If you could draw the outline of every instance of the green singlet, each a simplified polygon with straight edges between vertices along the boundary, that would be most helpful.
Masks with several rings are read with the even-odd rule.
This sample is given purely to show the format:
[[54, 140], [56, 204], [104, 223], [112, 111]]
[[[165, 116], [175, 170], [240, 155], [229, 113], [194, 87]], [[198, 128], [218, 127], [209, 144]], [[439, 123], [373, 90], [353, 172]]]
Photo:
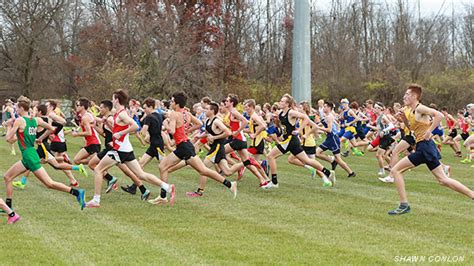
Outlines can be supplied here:
[[37, 123], [36, 119], [27, 117], [22, 117], [25, 121], [25, 127], [23, 132], [17, 131], [18, 146], [22, 154], [22, 159], [21, 161], [25, 168], [33, 172], [41, 168], [40, 159], [35, 148], [35, 144], [37, 127]]

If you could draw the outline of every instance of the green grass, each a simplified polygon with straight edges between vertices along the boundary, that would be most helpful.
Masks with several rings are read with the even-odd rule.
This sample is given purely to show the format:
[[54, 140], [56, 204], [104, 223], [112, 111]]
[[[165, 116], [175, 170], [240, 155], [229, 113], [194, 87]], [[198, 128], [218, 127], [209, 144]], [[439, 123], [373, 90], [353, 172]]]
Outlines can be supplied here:
[[[25, 191], [14, 191], [14, 206], [23, 219], [13, 226], [3, 225], [7, 217], [0, 217], [0, 231], [1, 237], [0, 264], [198, 264], [393, 264], [395, 256], [464, 256], [464, 264], [474, 264], [473, 239], [474, 201], [438, 185], [424, 165], [406, 174], [408, 196], [412, 206], [412, 213], [397, 217], [389, 217], [386, 212], [399, 204], [395, 187], [377, 181], [377, 165], [373, 153], [363, 158], [351, 156], [346, 160], [358, 174], [355, 179], [347, 179], [345, 173], [339, 167], [337, 188], [322, 188], [321, 180], [311, 180], [308, 170], [288, 165], [284, 156], [279, 161], [280, 189], [261, 191], [255, 178], [247, 174], [239, 184], [239, 193], [236, 200], [219, 184], [209, 180], [205, 197], [186, 199], [185, 192], [197, 188], [198, 176], [193, 170], [185, 169], [172, 174], [171, 181], [177, 185], [177, 201], [174, 207], [153, 206], [141, 201], [138, 195], [132, 196], [120, 191], [102, 195], [101, 209], [80, 210], [74, 198], [68, 194], [47, 190], [32, 175]], [[443, 151], [444, 162], [453, 166], [452, 176], [474, 189], [473, 168], [460, 164], [446, 146]], [[0, 141], [0, 171], [4, 172], [20, 157], [10, 156], [6, 142]], [[86, 189], [87, 200], [92, 197], [93, 185], [92, 178], [85, 179], [76, 173], [82, 187]], [[83, 140], [69, 139], [69, 154], [72, 158]], [[65, 175], [46, 166], [47, 170], [56, 181], [67, 182]], [[118, 176], [121, 184], [131, 182], [115, 169], [111, 172]], [[157, 163], [153, 162], [145, 169], [158, 175]], [[145, 150], [135, 143], [137, 157]], [[156, 197], [159, 189], [148, 185]], [[4, 199], [5, 191], [2, 184], [0, 194]]]

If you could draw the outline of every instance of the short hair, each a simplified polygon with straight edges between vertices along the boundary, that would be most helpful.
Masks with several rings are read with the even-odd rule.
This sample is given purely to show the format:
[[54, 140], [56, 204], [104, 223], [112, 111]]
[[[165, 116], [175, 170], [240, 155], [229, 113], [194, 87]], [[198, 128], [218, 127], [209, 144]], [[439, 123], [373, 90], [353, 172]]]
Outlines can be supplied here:
[[218, 103], [214, 102], [210, 102], [208, 105], [211, 111], [212, 110], [214, 114], [215, 116], [219, 111], [219, 107]]
[[109, 110], [112, 110], [113, 106], [113, 105], [112, 101], [108, 100], [104, 100], [99, 103]]
[[118, 100], [120, 105], [126, 105], [129, 98], [129, 96], [127, 92], [125, 90], [119, 89], [120, 90], [116, 90], [113, 94], [113, 97]]
[[447, 112], [448, 110], [449, 109], [445, 106], [441, 108], [441, 111], [443, 111]]
[[293, 107], [295, 103], [295, 100], [294, 99], [290, 94], [286, 93], [282, 96], [282, 98], [286, 98], [287, 102], [288, 103], [290, 107]]
[[210, 104], [211, 103], [211, 99], [208, 97], [206, 96], [202, 98], [201, 101], [202, 102], [206, 104]]
[[187, 98], [187, 97], [184, 92], [177, 92], [172, 95], [173, 99], [174, 97], [174, 102], [179, 105], [180, 108], [184, 108], [186, 104]]
[[333, 110], [335, 105], [334, 104], [333, 102], [325, 102], [324, 104], [328, 106], [331, 110]]
[[421, 86], [417, 84], [409, 84], [407, 90], [409, 90], [414, 94], [417, 96], [417, 100], [420, 100], [422, 96], [422, 92], [423, 90]]
[[304, 112], [308, 115], [311, 113], [311, 108], [308, 101], [304, 101], [300, 102], [300, 104]]
[[359, 104], [355, 101], [354, 101], [350, 104], [350, 108], [354, 109], [358, 109], [359, 108]]
[[17, 104], [19, 108], [20, 106], [23, 110], [28, 111], [30, 108], [31, 103], [30, 99], [24, 96], [20, 96], [17, 101]]
[[271, 111], [275, 112], [275, 111], [279, 110], [279, 106], [278, 103], [274, 103], [271, 108]]
[[46, 115], [47, 113], [47, 106], [45, 104], [41, 104], [36, 107], [39, 112], [41, 112], [42, 115]]
[[365, 100], [367, 101], [364, 103], [369, 104], [373, 105], [374, 103], [372, 99], [367, 99], [369, 100]]
[[237, 95], [235, 94], [229, 94], [228, 96], [230, 100], [230, 101], [233, 105], [233, 107], [237, 106], [239, 102], [239, 99]]
[[374, 106], [376, 109], [377, 107], [383, 110], [385, 109], [385, 108], [384, 104], [380, 102], [376, 102]]
[[247, 105], [253, 108], [255, 108], [256, 104], [255, 100], [253, 99], [248, 99], [244, 101], [244, 105]]
[[431, 104], [430, 102], [429, 107], [434, 109], [437, 110], [438, 110], [438, 108], [436, 104], [432, 103]]
[[144, 102], [142, 103], [148, 107], [155, 108], [155, 103], [156, 103], [154, 99], [150, 97], [148, 97], [143, 101]]
[[170, 101], [165, 99], [166, 100], [162, 100], [162, 103], [165, 108], [168, 109], [170, 108]]
[[90, 105], [90, 101], [86, 98], [84, 97], [80, 97], [82, 98], [79, 98], [78, 102], [80, 106], [85, 107], [83, 108], [88, 109]]
[[52, 100], [51, 100], [47, 102], [49, 105], [50, 106], [54, 109], [58, 108], [57, 107], [57, 102]]
[[271, 105], [268, 103], [266, 103], [263, 105], [263, 109], [271, 110]]

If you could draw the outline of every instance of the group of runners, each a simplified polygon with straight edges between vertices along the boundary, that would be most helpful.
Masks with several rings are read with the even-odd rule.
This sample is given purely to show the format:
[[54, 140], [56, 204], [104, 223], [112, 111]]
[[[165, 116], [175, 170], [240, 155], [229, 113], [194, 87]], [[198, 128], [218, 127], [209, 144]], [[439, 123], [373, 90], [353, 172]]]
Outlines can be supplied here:
[[[183, 167], [193, 168], [200, 176], [196, 190], [185, 193], [189, 197], [200, 197], [204, 195], [207, 179], [210, 178], [226, 187], [235, 199], [237, 195], [237, 183], [244, 175], [246, 170], [257, 179], [260, 189], [275, 189], [279, 187], [277, 158], [288, 153], [287, 161], [292, 165], [306, 168], [311, 176], [320, 178], [323, 187], [336, 186], [335, 169], [339, 166], [346, 172], [348, 178], [356, 178], [356, 172], [343, 158], [349, 156], [368, 156], [371, 151], [377, 157], [379, 181], [386, 183], [395, 183], [401, 203], [387, 214], [398, 215], [410, 212], [402, 173], [421, 164], [425, 164], [440, 184], [474, 199], [474, 191], [450, 177], [451, 167], [441, 162], [440, 150], [443, 144], [450, 146], [462, 163], [471, 163], [474, 155], [474, 104], [469, 104], [454, 115], [449, 114], [448, 108], [421, 104], [422, 86], [412, 84], [407, 87], [402, 104], [396, 103], [390, 106], [368, 100], [362, 105], [343, 98], [338, 104], [321, 100], [315, 109], [306, 102], [297, 103], [290, 94], [283, 95], [278, 103], [258, 105], [252, 98], [242, 101], [232, 93], [218, 103], [206, 97], [188, 109], [186, 95], [181, 92], [174, 93], [170, 100], [145, 99], [142, 103], [130, 98], [125, 90], [116, 90], [110, 100], [103, 100], [96, 111], [91, 110], [91, 101], [85, 98], [77, 99], [74, 107], [75, 129], [65, 130], [66, 121], [56, 102], [34, 103], [22, 95], [14, 102], [8, 99], [3, 109], [4, 113], [7, 143], [17, 142], [22, 158], [5, 172], [6, 200], [0, 199], [0, 207], [8, 216], [9, 225], [21, 219], [13, 208], [13, 186], [24, 189], [30, 172], [40, 180], [46, 187], [73, 195], [82, 209], [100, 207], [103, 182], [107, 183], [105, 193], [118, 189], [117, 178], [108, 172], [116, 165], [130, 180], [131, 184], [120, 186], [123, 191], [133, 194], [140, 190], [142, 200], [155, 204], [174, 204], [175, 186], [169, 183], [169, 174]], [[87, 177], [89, 171], [94, 172], [94, 196], [86, 202], [84, 193], [74, 175], [75, 170]], [[54, 169], [63, 171], [69, 180], [69, 185], [54, 181], [40, 164], [49, 163]], [[68, 133], [71, 137], [84, 139], [84, 145], [70, 161], [66, 139]], [[134, 134], [142, 144], [149, 147], [137, 160], [130, 139]], [[145, 166], [155, 158], [160, 177], [145, 171]], [[159, 195], [151, 200], [148, 185], [160, 187]], [[15, 148], [11, 145], [11, 154], [15, 156]], [[320, 162], [325, 161], [328, 169]], [[228, 178], [235, 174], [236, 178]], [[21, 176], [21, 180], [13, 181]]]

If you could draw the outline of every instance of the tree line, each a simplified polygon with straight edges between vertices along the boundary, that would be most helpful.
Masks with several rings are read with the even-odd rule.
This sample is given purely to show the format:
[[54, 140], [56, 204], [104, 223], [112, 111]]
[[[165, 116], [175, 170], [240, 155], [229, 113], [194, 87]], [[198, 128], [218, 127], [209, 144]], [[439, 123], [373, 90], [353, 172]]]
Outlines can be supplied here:
[[[173, 90], [184, 90], [192, 100], [208, 95], [218, 100], [231, 91], [245, 98], [254, 98], [259, 102], [274, 102], [284, 93], [291, 91], [291, 56], [293, 29], [293, 0], [151, 0], [147, 1], [129, 0], [0, 0], [0, 97], [24, 95], [34, 98], [72, 98], [83, 95], [97, 101], [109, 97], [116, 88], [128, 89], [133, 97], [140, 99], [149, 96], [166, 99]], [[474, 4], [466, 4], [459, 8], [443, 6], [438, 13], [422, 16], [414, 1], [402, 0], [385, 1], [375, 0], [332, 0], [329, 8], [320, 9], [318, 1], [311, 0], [312, 101], [323, 98], [335, 101], [343, 97], [362, 100], [372, 98], [387, 103], [400, 101], [405, 83], [416, 82], [426, 87], [425, 101], [457, 108], [474, 99]]]

